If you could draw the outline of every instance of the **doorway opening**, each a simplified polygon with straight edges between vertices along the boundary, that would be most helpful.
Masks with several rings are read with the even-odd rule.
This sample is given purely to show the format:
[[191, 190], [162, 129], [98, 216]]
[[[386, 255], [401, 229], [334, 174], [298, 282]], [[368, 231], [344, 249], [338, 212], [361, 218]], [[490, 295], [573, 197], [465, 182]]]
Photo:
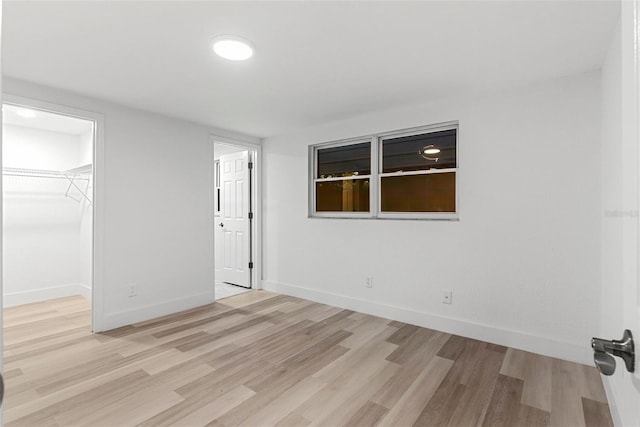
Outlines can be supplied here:
[[20, 103], [4, 102], [3, 106], [3, 154], [2, 159], [4, 215], [3, 226], [3, 307], [8, 308], [37, 303], [60, 305], [85, 305], [90, 312], [82, 311], [91, 317], [93, 294], [94, 152], [97, 125], [96, 121]]
[[214, 251], [215, 277], [215, 300], [243, 293], [256, 288], [256, 252], [255, 248], [256, 224], [256, 197], [257, 191], [255, 167], [258, 154], [255, 148], [213, 139], [213, 191]]

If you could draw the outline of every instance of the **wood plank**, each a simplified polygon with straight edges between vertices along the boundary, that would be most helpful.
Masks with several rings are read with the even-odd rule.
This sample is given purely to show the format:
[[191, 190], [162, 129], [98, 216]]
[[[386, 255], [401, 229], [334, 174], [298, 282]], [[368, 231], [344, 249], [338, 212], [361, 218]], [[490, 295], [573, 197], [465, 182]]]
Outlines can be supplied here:
[[550, 358], [519, 350], [511, 349], [507, 350], [500, 372], [501, 374], [520, 379], [524, 381], [524, 386], [522, 396], [522, 403], [542, 410], [547, 412], [551, 412], [551, 401], [552, 359]]
[[[357, 365], [346, 371], [340, 376], [330, 382], [319, 392], [300, 406], [296, 411], [307, 419], [312, 420], [311, 426], [341, 425], [348, 421], [359, 408], [384, 384], [397, 372], [398, 366], [385, 360], [386, 356], [392, 351], [394, 346], [387, 343], [387, 346], [379, 346]], [[332, 411], [322, 410], [331, 406]]]
[[388, 355], [398, 347], [385, 341], [393, 333], [395, 329], [390, 327], [386, 327], [379, 331], [374, 331], [366, 341], [362, 341], [359, 346], [355, 346], [350, 336], [341, 343], [342, 346], [349, 342], [351, 346], [348, 352], [345, 352], [344, 356], [336, 360], [314, 374], [313, 376], [321, 379], [328, 383], [334, 382], [342, 376], [357, 368], [365, 360], [370, 357], [370, 354], [382, 350], [382, 354]]
[[[557, 427], [566, 426], [585, 427], [585, 420], [582, 405], [582, 391], [580, 388], [581, 381], [578, 376], [582, 369], [577, 365], [570, 362], [554, 359], [552, 362], [552, 382], [551, 425]], [[557, 409], [562, 407], [562, 411]]]
[[193, 412], [172, 424], [175, 426], [181, 426], [185, 427], [205, 425], [215, 420], [251, 397], [256, 394], [251, 390], [241, 385], [218, 397], [207, 405]]
[[430, 399], [435, 393], [447, 374], [453, 363], [451, 360], [434, 356], [429, 363], [415, 379], [407, 390], [384, 418], [380, 422], [380, 426], [398, 426], [413, 425]]
[[345, 427], [375, 427], [387, 413], [388, 409], [371, 401], [367, 401], [361, 407], [345, 424]]
[[323, 388], [326, 384], [322, 381], [313, 377], [306, 377], [283, 393], [271, 400], [268, 405], [258, 410], [243, 421], [239, 426], [250, 427], [260, 425], [275, 425], [286, 418], [292, 412], [292, 408], [297, 407], [310, 398]]
[[416, 326], [408, 324], [403, 324], [394, 334], [389, 337], [387, 341], [394, 344], [401, 345], [420, 328]]
[[403, 365], [400, 366], [397, 373], [380, 388], [371, 400], [391, 410], [402, 397], [419, 375], [422, 372], [430, 365], [438, 352], [449, 338], [449, 334], [436, 333], [432, 335], [415, 350]]
[[90, 407], [100, 402], [105, 403], [122, 398], [120, 394], [130, 388], [139, 381], [149, 377], [149, 375], [142, 371], [137, 371], [133, 373], [109, 382], [95, 388], [90, 392], [74, 396], [57, 403], [38, 409], [13, 420], [10, 412], [11, 408], [7, 408], [8, 425], [39, 425], [44, 422], [49, 418], [64, 412], [73, 412], [72, 408], [84, 405]]
[[387, 325], [395, 328], [400, 328], [404, 326], [405, 324], [405, 323], [397, 321], [393, 320], [395, 321], [389, 321]]
[[[577, 365], [577, 375], [582, 379], [580, 386], [582, 396], [595, 401], [606, 403], [607, 399], [603, 384], [601, 375], [597, 368], [593, 366], [581, 365]], [[622, 370], [624, 366], [623, 360], [618, 359], [617, 362]]]
[[[96, 425], [101, 419], [110, 418], [118, 421], [113, 424], [120, 425], [128, 420], [135, 418], [137, 423], [142, 421], [151, 415], [164, 410], [167, 404], [182, 400], [173, 390], [198, 378], [202, 375], [211, 372], [210, 368], [196, 360], [189, 360], [183, 363], [171, 367], [151, 376], [143, 378], [128, 385], [128, 389], [122, 391], [115, 396], [121, 398], [110, 401], [102, 402], [96, 407], [84, 407], [70, 413], [56, 415], [56, 419], [65, 425]], [[157, 394], [166, 397], [162, 404], [155, 405], [153, 397]], [[137, 410], [138, 406], [146, 408], [148, 412]], [[129, 412], [135, 411], [134, 416]], [[147, 405], [148, 401], [153, 403]]]
[[326, 350], [312, 355], [302, 363], [289, 369], [279, 370], [266, 376], [270, 381], [264, 382], [262, 387], [255, 387], [260, 390], [256, 395], [249, 399], [242, 405], [228, 412], [219, 419], [224, 425], [237, 425], [241, 423], [255, 411], [267, 405], [275, 398], [323, 366], [338, 358], [349, 349], [336, 345], [330, 347]]
[[548, 412], [525, 405], [521, 404], [524, 382], [518, 379], [503, 375], [499, 375], [488, 409], [483, 422], [484, 426], [508, 427], [517, 425], [530, 426], [548, 426], [550, 421]]
[[454, 367], [450, 369], [448, 374], [440, 385], [437, 390], [417, 418], [414, 425], [419, 426], [440, 426], [449, 425], [449, 421], [458, 406], [464, 404], [462, 399], [466, 391], [466, 386], [453, 380], [456, 375], [451, 375], [452, 369], [455, 369], [455, 363]]
[[467, 339], [456, 335], [452, 335], [445, 344], [439, 351], [437, 354], [440, 357], [446, 358], [455, 361], [463, 352], [468, 341]]
[[[248, 382], [247, 386], [257, 392], [265, 390], [272, 390], [277, 384], [289, 384], [292, 380], [296, 381], [302, 378], [297, 377], [304, 372], [304, 376], [309, 375], [313, 375], [316, 371], [325, 366], [334, 359], [347, 352], [348, 349], [337, 345], [352, 333], [343, 331], [338, 331], [333, 334], [303, 351], [295, 354], [289, 358], [284, 360], [273, 370]], [[326, 359], [323, 356], [331, 353], [332, 358]], [[331, 349], [337, 349], [337, 351], [330, 353]]]
[[224, 304], [231, 307], [235, 308], [239, 308], [264, 300], [272, 298], [279, 295], [268, 291], [261, 290], [257, 291], [248, 292], [231, 297], [224, 300]]
[[485, 349], [481, 351], [473, 367], [474, 374], [470, 379], [461, 400], [465, 403], [454, 410], [449, 422], [453, 425], [468, 425], [481, 423], [486, 413], [491, 397], [491, 395], [496, 383], [503, 360], [504, 354]]
[[304, 427], [308, 426], [311, 422], [305, 419], [301, 416], [295, 413], [291, 413], [286, 417], [276, 424], [276, 427]]
[[583, 397], [582, 399], [583, 411], [586, 427], [613, 427], [612, 420], [608, 404], [598, 401]]

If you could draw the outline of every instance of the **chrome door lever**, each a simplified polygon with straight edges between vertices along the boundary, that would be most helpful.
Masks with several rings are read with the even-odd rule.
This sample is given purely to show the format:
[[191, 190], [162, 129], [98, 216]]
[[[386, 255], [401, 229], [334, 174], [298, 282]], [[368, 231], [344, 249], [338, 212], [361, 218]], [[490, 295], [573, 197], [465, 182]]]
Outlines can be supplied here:
[[635, 347], [631, 331], [627, 329], [624, 331], [622, 340], [606, 340], [599, 338], [592, 338], [591, 345], [594, 351], [594, 361], [599, 370], [605, 375], [612, 375], [615, 370], [615, 360], [611, 355], [622, 358], [625, 362], [626, 368], [629, 372], [634, 372], [635, 368]]

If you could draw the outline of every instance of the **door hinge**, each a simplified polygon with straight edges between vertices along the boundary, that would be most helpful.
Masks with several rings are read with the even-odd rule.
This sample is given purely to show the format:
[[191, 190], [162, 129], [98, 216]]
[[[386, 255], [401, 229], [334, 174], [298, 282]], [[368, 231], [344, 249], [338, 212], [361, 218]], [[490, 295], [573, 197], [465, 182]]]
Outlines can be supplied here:
[[253, 169], [253, 162], [249, 162], [248, 165], [248, 169]]
[[253, 262], [249, 262], [249, 269], [252, 269], [253, 267]]
[[253, 219], [253, 212], [249, 212], [248, 214], [248, 218], [251, 219]]

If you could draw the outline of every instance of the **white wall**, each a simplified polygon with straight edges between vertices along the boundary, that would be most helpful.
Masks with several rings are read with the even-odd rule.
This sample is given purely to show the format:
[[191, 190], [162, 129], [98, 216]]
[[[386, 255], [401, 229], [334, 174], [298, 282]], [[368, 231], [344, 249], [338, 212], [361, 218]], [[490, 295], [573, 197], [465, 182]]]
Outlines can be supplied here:
[[[4, 285], [5, 305], [9, 306], [77, 294], [89, 296], [91, 280], [84, 279], [81, 275], [83, 252], [91, 250], [90, 244], [81, 245], [81, 218], [92, 213], [84, 202], [79, 203], [64, 196], [69, 183], [64, 180], [27, 177], [4, 176]], [[74, 135], [9, 125], [5, 125], [3, 146], [5, 166], [31, 169], [64, 170], [78, 166], [85, 141]], [[90, 270], [90, 264], [86, 268]]]
[[[596, 72], [472, 98], [385, 111], [264, 140], [265, 183], [265, 222], [264, 275], [266, 288], [549, 355], [582, 362], [589, 361], [589, 340], [599, 326], [600, 268], [600, 148], [600, 74]], [[309, 144], [459, 119], [459, 222], [442, 221], [307, 219], [307, 148]], [[453, 290], [453, 305], [441, 304], [444, 289]], [[373, 276], [373, 289], [364, 288], [365, 276]]]
[[[602, 227], [603, 233], [602, 256], [602, 285], [601, 302], [602, 316], [601, 337], [609, 339], [620, 339], [623, 329], [632, 329], [637, 347], [638, 339], [637, 297], [638, 277], [638, 138], [636, 133], [637, 113], [635, 101], [633, 26], [633, 3], [623, 2], [621, 10], [621, 19], [613, 35], [610, 48], [603, 67], [602, 186]], [[640, 394], [640, 375], [629, 374], [624, 368], [622, 361], [618, 359], [616, 373], [610, 377], [603, 377], [615, 425], [640, 426], [640, 412], [637, 407]]]
[[79, 166], [81, 153], [80, 147], [81, 143], [79, 136], [6, 124], [3, 129], [7, 140], [3, 147], [5, 167], [40, 169], [65, 170]]
[[[5, 94], [12, 94], [98, 113], [104, 115], [104, 184], [101, 189], [97, 181], [98, 202], [103, 196], [102, 213], [95, 218], [104, 217], [104, 224], [96, 224], [96, 233], [103, 235], [103, 271], [96, 272], [103, 279], [103, 294], [97, 310], [103, 314], [97, 329], [107, 329], [208, 303], [213, 300], [214, 275], [213, 256], [213, 226], [210, 214], [210, 186], [211, 148], [208, 135], [213, 132], [222, 137], [256, 143], [257, 139], [195, 124], [9, 78], [4, 78], [3, 85]], [[136, 284], [138, 296], [128, 297], [130, 284]]]
[[81, 143], [81, 150], [78, 163], [81, 165], [93, 164], [93, 157], [94, 133], [93, 129], [91, 129], [78, 136], [80, 137]]

